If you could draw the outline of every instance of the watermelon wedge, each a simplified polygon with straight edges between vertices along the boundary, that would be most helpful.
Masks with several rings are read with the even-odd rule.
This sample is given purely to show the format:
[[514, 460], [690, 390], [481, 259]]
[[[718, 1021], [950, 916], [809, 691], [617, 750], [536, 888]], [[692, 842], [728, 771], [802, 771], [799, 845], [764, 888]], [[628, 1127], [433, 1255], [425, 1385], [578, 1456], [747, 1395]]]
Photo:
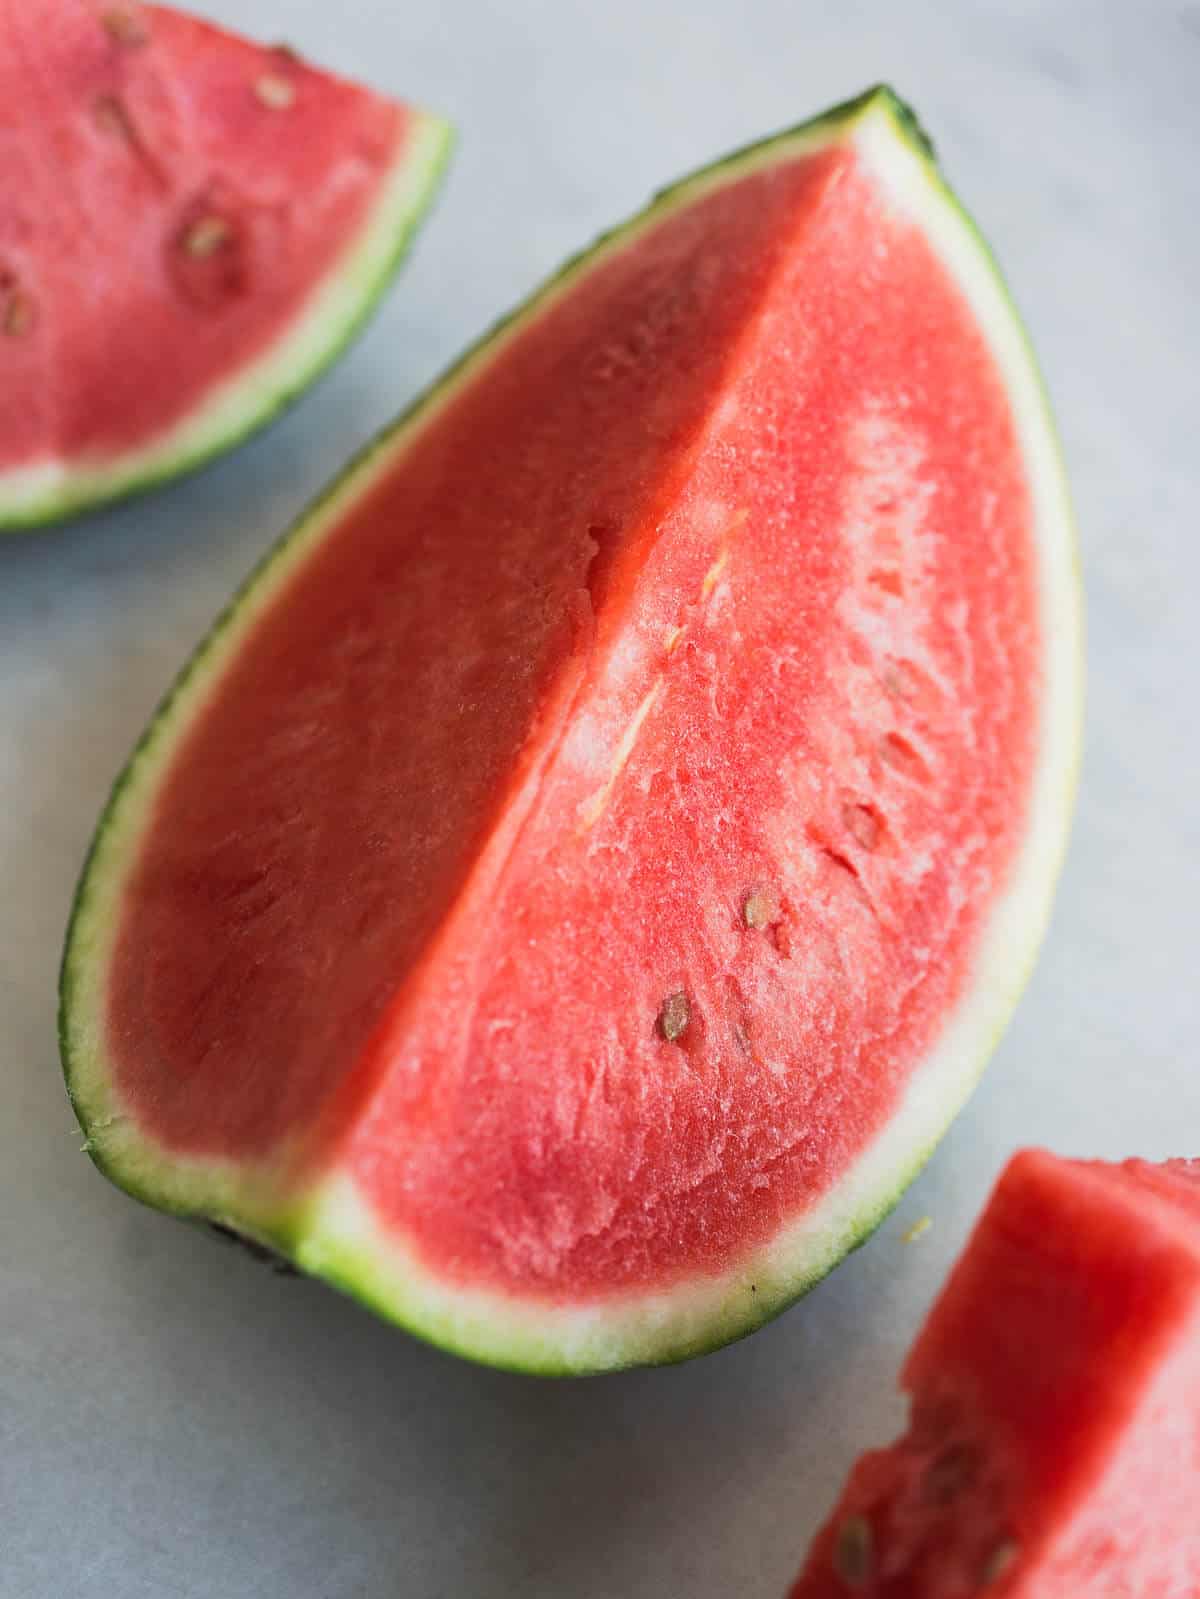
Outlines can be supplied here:
[[92, 1158], [147, 1202], [220, 1220], [451, 1350], [531, 1371], [574, 1372], [682, 1358], [748, 1332], [816, 1281], [883, 1217], [969, 1092], [1034, 957], [1066, 831], [1077, 745], [1080, 627], [1067, 497], [1041, 386], [993, 264], [941, 181], [908, 111], [883, 89], [688, 178], [572, 264], [471, 352], [330, 490], [253, 576], [185, 671], [116, 787], [82, 878], [63, 971], [61, 1048]]
[[1033, 1150], [1014, 1157], [910, 1355], [902, 1379], [913, 1408], [908, 1432], [888, 1449], [867, 1455], [856, 1465], [836, 1514], [819, 1535], [791, 1599], [959, 1599], [984, 1594], [1016, 1599], [1195, 1599], [1200, 1582], [1200, 1162], [1106, 1164], [1066, 1161]]
[[314, 69], [289, 50], [255, 45], [181, 12], [128, 0], [0, 0], [0, 413], [0, 530], [54, 520], [184, 472], [226, 449], [271, 418], [335, 358], [383, 292], [436, 185], [448, 148], [448, 127], [440, 120]]

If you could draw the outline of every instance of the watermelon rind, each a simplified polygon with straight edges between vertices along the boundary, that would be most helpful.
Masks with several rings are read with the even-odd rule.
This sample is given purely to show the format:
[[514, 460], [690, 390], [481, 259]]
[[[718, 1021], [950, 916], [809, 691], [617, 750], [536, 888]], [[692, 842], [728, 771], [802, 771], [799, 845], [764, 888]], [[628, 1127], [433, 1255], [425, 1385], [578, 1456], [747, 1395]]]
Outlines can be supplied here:
[[30, 530], [138, 495], [195, 470], [236, 447], [279, 417], [342, 355], [371, 318], [406, 255], [438, 189], [455, 140], [449, 123], [425, 111], [413, 110], [404, 141], [359, 232], [313, 292], [294, 325], [264, 353], [213, 388], [201, 404], [159, 436], [132, 450], [94, 462], [60, 459], [0, 473], [0, 533]]
[[[68, 1086], [92, 1161], [116, 1184], [146, 1203], [185, 1216], [211, 1219], [269, 1248], [433, 1344], [487, 1364], [540, 1375], [573, 1375], [682, 1360], [742, 1338], [780, 1313], [868, 1238], [897, 1202], [972, 1091], [1025, 985], [1045, 930], [1069, 829], [1080, 752], [1083, 622], [1073, 517], [1050, 407], [1026, 336], [989, 249], [939, 173], [930, 144], [909, 108], [888, 87], [878, 87], [796, 128], [747, 147], [661, 192], [646, 210], [575, 258], [519, 309], [498, 324], [361, 455], [275, 546], [222, 614], [166, 698], [114, 788], [85, 864], [68, 933], [61, 978], [60, 1042]], [[173, 1155], [146, 1138], [115, 1098], [100, 1036], [104, 994], [122, 894], [170, 758], [245, 637], [291, 573], [418, 433], [525, 327], [599, 262], [632, 242], [672, 210], [755, 169], [852, 138], [890, 199], [926, 236], [967, 299], [996, 361], [1011, 403], [1035, 507], [1043, 651], [1038, 755], [1026, 831], [1005, 892], [991, 912], [968, 984], [939, 1041], [914, 1074], [887, 1125], [815, 1207], [724, 1273], [571, 1306], [443, 1280], [378, 1224], [349, 1180], [335, 1172], [298, 1193], [287, 1179], [291, 1151], [281, 1150], [272, 1166]]]

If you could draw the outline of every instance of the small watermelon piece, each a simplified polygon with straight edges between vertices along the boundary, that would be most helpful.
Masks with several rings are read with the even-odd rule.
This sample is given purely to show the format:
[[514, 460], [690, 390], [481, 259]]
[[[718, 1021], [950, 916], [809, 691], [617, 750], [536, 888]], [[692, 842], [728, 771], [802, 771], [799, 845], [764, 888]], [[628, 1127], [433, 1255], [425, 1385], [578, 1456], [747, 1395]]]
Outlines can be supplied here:
[[0, 372], [0, 530], [56, 519], [188, 470], [236, 443], [273, 416], [335, 358], [381, 295], [436, 185], [449, 145], [445, 122], [309, 67], [289, 49], [261, 47], [176, 10], [127, 0], [0, 0]]
[[1013, 1158], [909, 1357], [902, 1382], [912, 1401], [910, 1428], [891, 1448], [865, 1456], [855, 1468], [836, 1513], [818, 1537], [790, 1599], [962, 1599], [983, 1594], [1015, 1599], [1195, 1599], [1200, 1583], [1200, 1162], [1106, 1164], [1065, 1160], [1030, 1150]]
[[993, 265], [939, 178], [908, 111], [882, 89], [693, 176], [576, 261], [474, 350], [331, 489], [254, 576], [187, 669], [119, 783], [86, 866], [65, 957], [61, 1037], [68, 1080], [95, 1161], [131, 1193], [249, 1234], [446, 1348], [523, 1369], [568, 1373], [685, 1357], [750, 1331], [822, 1276], [892, 1205], [969, 1091], [1031, 965], [1067, 826], [1077, 742], [1080, 626], [1067, 498], [1042, 389]]

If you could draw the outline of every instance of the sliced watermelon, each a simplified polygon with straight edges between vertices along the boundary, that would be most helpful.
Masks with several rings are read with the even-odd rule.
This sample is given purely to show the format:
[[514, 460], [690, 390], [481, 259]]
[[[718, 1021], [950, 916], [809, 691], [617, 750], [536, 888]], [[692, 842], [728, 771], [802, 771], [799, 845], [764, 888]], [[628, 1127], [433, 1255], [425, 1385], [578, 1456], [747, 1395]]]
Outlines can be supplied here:
[[889, 1449], [867, 1455], [854, 1469], [840, 1504], [816, 1542], [791, 1599], [959, 1599], [984, 1594], [1016, 1599], [1196, 1599], [1200, 1582], [1200, 1162], [1108, 1165], [1026, 1152], [1013, 1159], [910, 1355], [902, 1378], [913, 1407], [908, 1432]]
[[288, 49], [255, 45], [178, 11], [121, 0], [0, 0], [0, 431], [0, 530], [55, 519], [187, 470], [234, 444], [276, 413], [334, 359], [382, 293], [435, 186], [449, 145], [446, 123], [307, 66]]
[[748, 1332], [813, 1283], [879, 1222], [974, 1083], [1033, 958], [1067, 826], [1077, 736], [1080, 628], [1067, 499], [1042, 389], [993, 265], [938, 176], [907, 111], [882, 89], [696, 175], [578, 259], [472, 352], [320, 501], [251, 580], [185, 672], [116, 788], [84, 876], [66, 954], [61, 1029], [66, 1072], [94, 1159], [119, 1183], [150, 1202], [240, 1229], [446, 1347], [501, 1364], [562, 1373], [683, 1357]]

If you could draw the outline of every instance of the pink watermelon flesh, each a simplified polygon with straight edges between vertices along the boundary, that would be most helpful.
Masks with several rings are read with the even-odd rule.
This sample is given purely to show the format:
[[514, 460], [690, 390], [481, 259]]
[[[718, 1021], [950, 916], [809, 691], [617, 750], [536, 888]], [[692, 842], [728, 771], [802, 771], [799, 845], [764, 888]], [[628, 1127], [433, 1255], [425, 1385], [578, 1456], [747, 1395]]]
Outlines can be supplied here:
[[336, 1169], [438, 1277], [563, 1303], [716, 1271], [808, 1210], [878, 1134], [969, 979], [984, 921], [1006, 885], [1032, 788], [1041, 664], [1030, 492], [1000, 376], [959, 291], [919, 231], [891, 210], [850, 142], [745, 175], [663, 218], [571, 285], [444, 398], [374, 483], [288, 576], [210, 689], [171, 760], [125, 893], [102, 1025], [117, 1094], [148, 1140], [176, 1154], [263, 1164], [286, 1150], [301, 1183]]
[[908, 1432], [889, 1449], [869, 1454], [855, 1467], [836, 1513], [819, 1535], [791, 1599], [959, 1599], [983, 1593], [1023, 1599], [1195, 1599], [1200, 1581], [1200, 1162], [1103, 1164], [1062, 1160], [1028, 1151], [1014, 1158], [906, 1363], [903, 1383], [913, 1406]]
[[284, 48], [263, 48], [171, 8], [89, 0], [0, 0], [0, 102], [12, 116], [0, 128], [0, 473], [46, 461], [89, 462], [121, 455], [157, 438], [200, 405], [216, 385], [273, 347], [363, 228], [385, 180], [403, 158], [413, 119], [407, 108], [310, 67]]

